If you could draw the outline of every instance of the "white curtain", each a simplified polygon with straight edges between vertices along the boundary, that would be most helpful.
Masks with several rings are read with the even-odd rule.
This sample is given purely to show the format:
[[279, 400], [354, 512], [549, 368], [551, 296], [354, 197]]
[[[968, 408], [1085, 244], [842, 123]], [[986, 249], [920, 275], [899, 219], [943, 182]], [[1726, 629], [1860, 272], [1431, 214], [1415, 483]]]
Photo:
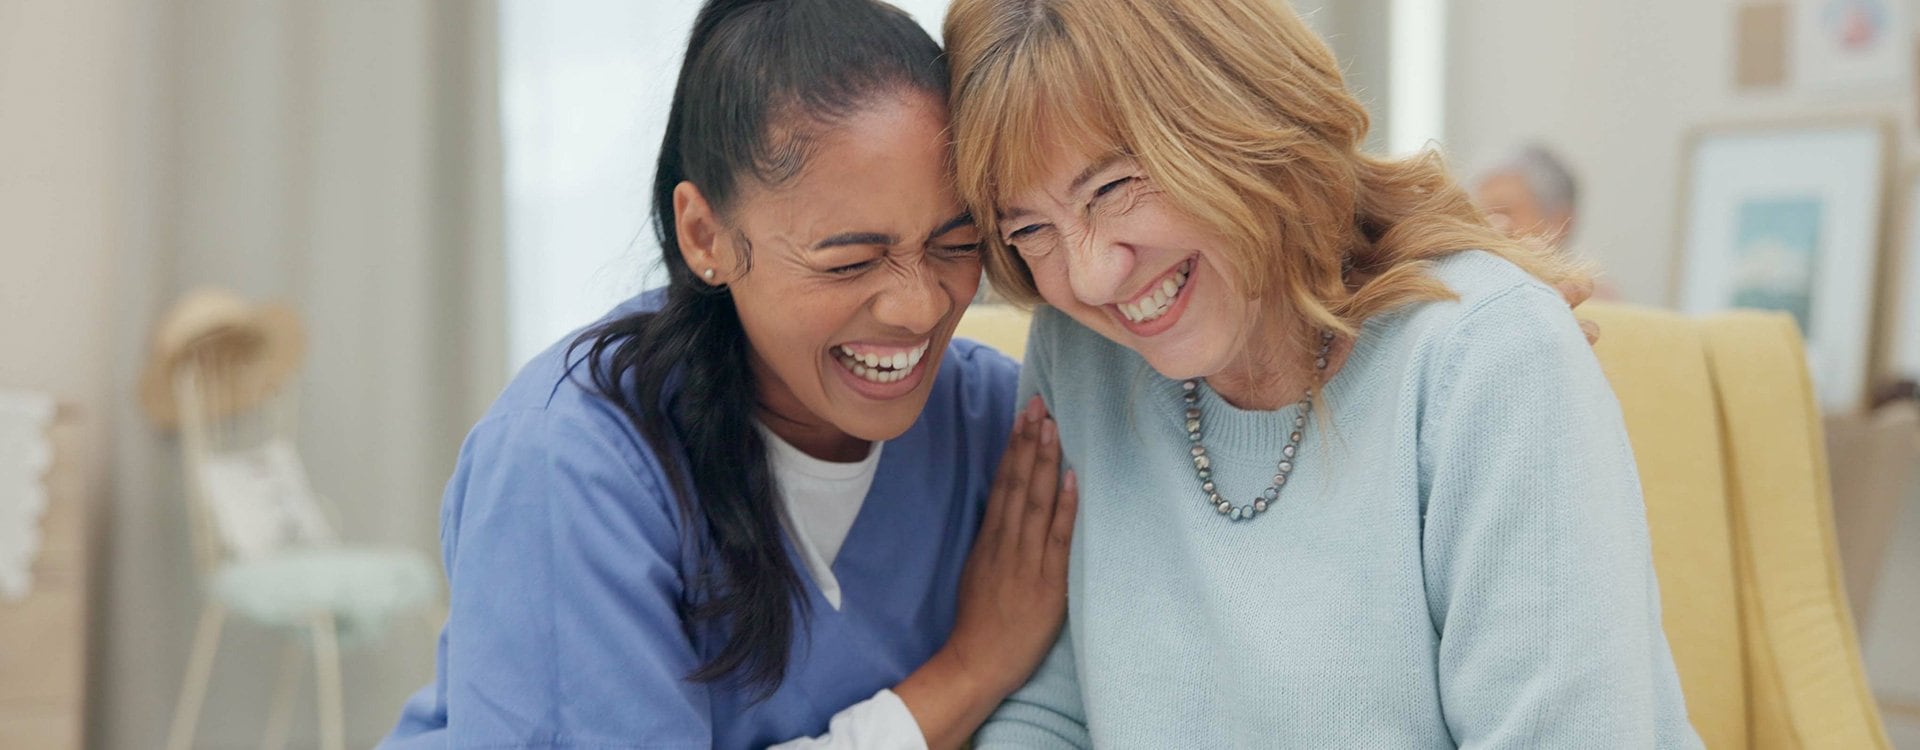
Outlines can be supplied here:
[[[130, 399], [154, 319], [183, 292], [202, 283], [232, 287], [251, 297], [290, 302], [308, 323], [308, 360], [302, 379], [300, 448], [316, 486], [340, 508], [346, 540], [413, 547], [438, 559], [439, 496], [464, 432], [503, 383], [504, 323], [501, 262], [496, 8], [487, 0], [342, 2], [208, 0], [155, 4], [116, 0], [134, 50], [124, 71], [132, 104], [125, 169], [134, 194], [129, 243], [117, 250], [113, 483], [104, 513], [89, 744], [105, 748], [152, 748], [163, 743], [201, 599], [190, 565], [175, 444], [146, 425]], [[199, 747], [251, 747], [259, 741], [279, 651], [271, 636], [230, 619], [200, 731]], [[349, 653], [346, 664], [348, 743], [368, 747], [390, 727], [405, 696], [432, 676], [432, 641], [424, 624], [401, 630], [376, 650]], [[312, 743], [311, 720], [296, 719], [295, 746]], [[311, 716], [311, 668], [300, 707]]]

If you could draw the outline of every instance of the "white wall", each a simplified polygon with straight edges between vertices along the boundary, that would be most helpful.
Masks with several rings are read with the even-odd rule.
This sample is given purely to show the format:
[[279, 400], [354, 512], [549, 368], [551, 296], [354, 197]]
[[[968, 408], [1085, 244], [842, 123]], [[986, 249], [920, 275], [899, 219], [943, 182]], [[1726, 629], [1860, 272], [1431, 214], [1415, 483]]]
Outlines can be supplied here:
[[128, 213], [131, 197], [122, 179], [132, 106], [121, 73], [130, 65], [129, 30], [118, 1], [0, 4], [0, 186], [0, 343], [0, 385], [49, 391], [77, 409], [85, 426], [67, 457], [81, 478], [82, 495], [95, 499], [106, 490], [107, 445], [106, 424], [111, 392], [111, 306], [117, 249], [131, 238]]
[[501, 5], [501, 75], [507, 218], [507, 297], [509, 360], [502, 366], [514, 370], [569, 331], [593, 319], [638, 290], [665, 282], [654, 266], [658, 253], [648, 225], [649, 185], [680, 56], [698, 4], [596, 0], [552, 4], [541, 0], [505, 0]]
[[[125, 75], [140, 54], [134, 10], [118, 0], [27, 3], [0, 0], [0, 386], [50, 392], [67, 407], [72, 418], [55, 426], [55, 466], [48, 480], [52, 507], [46, 520], [68, 516], [78, 504], [98, 514], [110, 490], [116, 365], [113, 350], [118, 261], [125, 246], [140, 241], [132, 219], [138, 197], [124, 178], [138, 111]], [[16, 670], [0, 676], [0, 739], [61, 748], [78, 739], [80, 727], [68, 686], [81, 684], [80, 674], [18, 673], [44, 665], [70, 666], [67, 658], [27, 652], [62, 652], [87, 641], [88, 632], [52, 634], [21, 626], [20, 608], [40, 607], [41, 616], [68, 627], [36, 598], [8, 604], [11, 643], [0, 639], [0, 670]], [[80, 589], [83, 580], [54, 581], [52, 560], [69, 555], [50, 538], [36, 564], [36, 592]], [[97, 546], [92, 552], [74, 550], [99, 579]], [[63, 616], [72, 600], [64, 595], [56, 601]]]
[[1710, 124], [1876, 112], [1896, 118], [1909, 155], [1915, 152], [1914, 92], [1912, 85], [1840, 95], [1788, 90], [1766, 94], [1738, 94], [1734, 89], [1734, 0], [1613, 0], [1607, 3], [1566, 0], [1453, 0], [1449, 36], [1447, 147], [1464, 173], [1499, 158], [1523, 140], [1540, 139], [1560, 149], [1581, 173], [1584, 205], [1575, 248], [1603, 264], [1627, 300], [1665, 305], [1670, 293], [1670, 267], [1675, 249], [1684, 140], [1692, 129]]

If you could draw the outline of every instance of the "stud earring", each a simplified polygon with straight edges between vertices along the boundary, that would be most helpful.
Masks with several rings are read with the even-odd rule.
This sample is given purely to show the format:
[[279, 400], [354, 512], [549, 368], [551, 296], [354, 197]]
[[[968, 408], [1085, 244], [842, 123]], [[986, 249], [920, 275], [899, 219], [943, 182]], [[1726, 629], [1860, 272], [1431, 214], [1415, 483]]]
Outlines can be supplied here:
[[714, 269], [709, 268], [704, 271], [703, 276], [706, 281], [710, 282], [714, 281], [715, 273]]

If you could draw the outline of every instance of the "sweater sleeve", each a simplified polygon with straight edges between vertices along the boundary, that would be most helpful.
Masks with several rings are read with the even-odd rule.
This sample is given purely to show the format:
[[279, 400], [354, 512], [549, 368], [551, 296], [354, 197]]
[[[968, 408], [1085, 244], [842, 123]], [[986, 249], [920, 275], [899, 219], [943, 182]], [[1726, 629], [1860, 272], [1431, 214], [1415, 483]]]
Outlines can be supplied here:
[[[978, 733], [974, 745], [981, 750], [996, 748], [1092, 748], [1076, 668], [1070, 621], [1062, 629], [1057, 641], [1030, 679], [1000, 706]], [[1052, 337], [1059, 329], [1058, 313], [1045, 307], [1036, 311], [1021, 374], [1016, 408], [1021, 408], [1036, 394], [1040, 395], [1050, 411], [1057, 408], [1049, 382]]]
[[1544, 287], [1525, 284], [1485, 299], [1462, 315], [1445, 339], [1423, 399], [1419, 442], [1425, 573], [1429, 610], [1438, 639], [1439, 694], [1447, 726], [1461, 748], [1592, 747], [1699, 747], [1688, 721], [1663, 627], [1640, 486], [1619, 407], [1589, 347], [1562, 302]]
[[1085, 750], [1093, 747], [1086, 720], [1075, 664], [1069, 623], [1032, 677], [999, 707], [976, 736], [974, 746], [978, 750], [990, 750], [1075, 748]]

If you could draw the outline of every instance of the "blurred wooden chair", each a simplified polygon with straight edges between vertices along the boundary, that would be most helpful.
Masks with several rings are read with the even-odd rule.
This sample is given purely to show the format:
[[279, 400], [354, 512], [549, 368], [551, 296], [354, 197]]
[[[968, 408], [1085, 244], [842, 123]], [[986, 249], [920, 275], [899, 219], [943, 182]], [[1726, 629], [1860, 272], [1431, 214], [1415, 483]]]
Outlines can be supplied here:
[[342, 546], [330, 505], [313, 489], [294, 446], [297, 395], [291, 384], [301, 358], [301, 332], [290, 310], [255, 306], [223, 292], [203, 291], [186, 297], [162, 323], [144, 385], [143, 402], [157, 423], [178, 427], [195, 566], [206, 595], [168, 741], [168, 750], [186, 750], [192, 746], [225, 621], [230, 612], [287, 634], [263, 747], [284, 746], [306, 637], [315, 666], [321, 748], [339, 750], [344, 746], [340, 646], [375, 639], [393, 618], [413, 611], [431, 616], [438, 596], [437, 570], [424, 556], [409, 550]]

